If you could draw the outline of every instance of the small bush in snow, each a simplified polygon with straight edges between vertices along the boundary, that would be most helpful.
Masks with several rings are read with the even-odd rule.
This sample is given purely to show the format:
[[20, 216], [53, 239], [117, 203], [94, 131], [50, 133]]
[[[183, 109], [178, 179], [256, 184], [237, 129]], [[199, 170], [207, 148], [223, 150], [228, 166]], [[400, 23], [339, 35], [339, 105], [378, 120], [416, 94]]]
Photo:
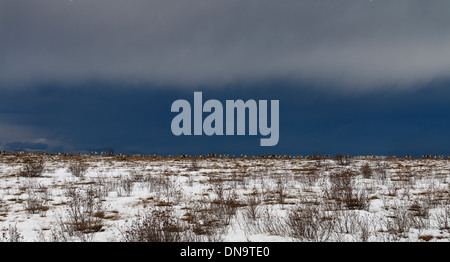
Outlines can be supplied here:
[[373, 171], [369, 164], [370, 163], [365, 163], [360, 169], [360, 171], [364, 178], [368, 179], [372, 178]]
[[171, 216], [171, 213], [166, 210], [155, 210], [147, 210], [144, 214], [140, 215], [134, 220], [132, 221], [130, 225], [122, 230], [122, 237], [124, 241], [129, 242], [179, 242], [183, 240], [182, 233], [184, 230], [182, 225], [178, 220]]
[[85, 234], [98, 232], [103, 227], [103, 223], [102, 219], [104, 215], [105, 211], [101, 201], [96, 196], [96, 192], [91, 188], [86, 189], [84, 192], [76, 188], [70, 187], [65, 192], [68, 199], [68, 207], [66, 211], [66, 221], [63, 221], [70, 236], [79, 233]]
[[80, 178], [84, 177], [87, 172], [88, 168], [88, 166], [86, 163], [82, 162], [74, 162], [68, 167], [68, 171], [73, 175]]
[[22, 176], [29, 177], [41, 177], [45, 169], [46, 163], [44, 159], [42, 158], [35, 159], [33, 158], [28, 158], [26, 159], [25, 159], [23, 167], [21, 172]]
[[15, 224], [10, 224], [8, 228], [4, 227], [0, 233], [0, 242], [19, 242], [23, 240], [23, 238], [19, 231], [18, 232], [17, 225]]

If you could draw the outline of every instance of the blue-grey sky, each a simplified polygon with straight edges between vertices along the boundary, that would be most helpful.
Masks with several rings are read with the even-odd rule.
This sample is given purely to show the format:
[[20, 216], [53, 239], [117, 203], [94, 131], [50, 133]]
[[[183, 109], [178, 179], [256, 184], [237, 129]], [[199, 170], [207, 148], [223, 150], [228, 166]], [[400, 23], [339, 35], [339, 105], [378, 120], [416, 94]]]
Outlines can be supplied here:
[[[448, 114], [450, 59], [450, 2], [441, 0], [422, 1], [416, 0], [343, 0], [339, 1], [315, 0], [251, 0], [247, 1], [169, 0], [72, 0], [0, 0], [0, 148], [6, 150], [84, 151], [114, 148], [116, 152], [139, 153], [198, 153], [218, 152], [255, 154], [272, 153], [304, 154], [317, 152], [327, 154], [343, 153], [358, 154], [450, 154]], [[276, 147], [265, 148], [259, 147], [259, 137], [250, 136], [177, 137], [171, 134], [170, 123], [175, 114], [170, 112], [171, 103], [177, 99], [192, 100], [194, 91], [202, 91], [205, 99], [259, 99], [280, 101], [280, 141]]]

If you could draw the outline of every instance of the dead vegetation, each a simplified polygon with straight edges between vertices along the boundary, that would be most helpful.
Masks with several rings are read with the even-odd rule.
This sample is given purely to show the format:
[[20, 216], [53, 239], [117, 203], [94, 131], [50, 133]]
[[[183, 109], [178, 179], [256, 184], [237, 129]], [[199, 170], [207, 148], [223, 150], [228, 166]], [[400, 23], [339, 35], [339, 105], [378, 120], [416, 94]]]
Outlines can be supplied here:
[[46, 166], [46, 162], [44, 158], [33, 158], [29, 157], [31, 158], [25, 158], [24, 161], [22, 169], [20, 173], [21, 176], [30, 177], [38, 177], [42, 176]]
[[[14, 160], [0, 158], [2, 166], [0, 196], [0, 221], [4, 224], [2, 241], [23, 241], [25, 234], [28, 241], [93, 241], [97, 240], [166, 242], [187, 241], [227, 241], [232, 234], [241, 234], [242, 241], [254, 241], [257, 236], [278, 237], [286, 241], [438, 241], [450, 239], [450, 167], [446, 160], [401, 160], [393, 159], [357, 160], [345, 155], [338, 155], [329, 159], [171, 159], [149, 158], [79, 157], [75, 159], [60, 157], [21, 157]], [[36, 232], [32, 240], [22, 230], [21, 223], [33, 223], [40, 220], [42, 230]], [[13, 216], [22, 218], [18, 224], [11, 224]]]

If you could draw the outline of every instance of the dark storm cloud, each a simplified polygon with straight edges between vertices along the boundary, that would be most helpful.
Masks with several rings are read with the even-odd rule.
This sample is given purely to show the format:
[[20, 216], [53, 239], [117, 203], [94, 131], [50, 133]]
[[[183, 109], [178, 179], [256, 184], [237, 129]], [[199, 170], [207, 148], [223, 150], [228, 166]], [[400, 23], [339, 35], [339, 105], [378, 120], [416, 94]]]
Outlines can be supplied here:
[[[254, 136], [174, 136], [171, 131], [171, 121], [176, 114], [170, 111], [171, 102], [181, 98], [193, 102], [193, 92], [189, 90], [163, 89], [128, 89], [120, 87], [95, 85], [72, 88], [61, 88], [57, 85], [38, 89], [3, 90], [0, 99], [0, 150], [18, 150], [25, 147], [52, 152], [75, 152], [108, 151], [112, 149], [117, 153], [200, 154], [213, 153], [246, 154], [312, 154], [316, 152], [324, 154], [345, 153], [349, 154], [406, 155], [436, 154], [449, 155], [450, 141], [447, 137], [450, 132], [448, 117], [450, 110], [448, 81], [407, 92], [376, 90], [358, 93], [351, 96], [339, 92], [307, 87], [297, 89], [284, 83], [248, 86], [230, 86], [225, 89], [203, 89], [204, 100], [217, 99], [223, 102], [228, 99], [280, 99], [280, 140], [276, 147], [260, 147], [258, 138]], [[29, 141], [27, 146], [16, 141]]]
[[13, 87], [33, 85], [50, 82], [64, 84], [82, 83], [91, 80], [121, 83], [182, 86], [215, 86], [232, 83], [236, 81], [256, 83], [270, 79], [285, 79], [317, 82], [336, 86], [360, 89], [385, 85], [405, 87], [447, 77], [450, 72], [450, 26], [450, 2], [413, 0], [381, 1], [347, 0], [337, 1], [313, 0], [307, 1], [233, 0], [221, 1], [199, 0], [163, 0], [159, 1], [139, 0], [126, 1], [112, 0], [38, 0], [30, 1], [0, 0], [0, 86]]

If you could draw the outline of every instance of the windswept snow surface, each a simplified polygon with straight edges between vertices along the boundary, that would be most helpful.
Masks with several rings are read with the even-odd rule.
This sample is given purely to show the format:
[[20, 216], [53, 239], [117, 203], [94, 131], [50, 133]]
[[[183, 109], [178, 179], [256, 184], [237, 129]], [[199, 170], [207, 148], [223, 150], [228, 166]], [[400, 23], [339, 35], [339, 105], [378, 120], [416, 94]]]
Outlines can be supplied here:
[[[99, 156], [32, 156], [31, 159], [41, 158], [45, 160], [45, 169], [41, 176], [27, 177], [23, 168], [29, 156], [0, 156], [0, 241], [196, 241], [271, 241], [450, 241], [450, 199], [449, 195], [450, 173], [450, 164], [449, 160], [423, 159], [352, 159], [347, 164], [331, 159], [314, 160], [296, 159], [224, 159], [220, 158], [188, 159], [149, 157], [129, 157], [123, 158]], [[67, 167], [81, 162], [88, 165], [86, 174], [80, 177], [74, 176]], [[156, 224], [151, 230], [164, 234], [148, 235], [144, 229]]]

